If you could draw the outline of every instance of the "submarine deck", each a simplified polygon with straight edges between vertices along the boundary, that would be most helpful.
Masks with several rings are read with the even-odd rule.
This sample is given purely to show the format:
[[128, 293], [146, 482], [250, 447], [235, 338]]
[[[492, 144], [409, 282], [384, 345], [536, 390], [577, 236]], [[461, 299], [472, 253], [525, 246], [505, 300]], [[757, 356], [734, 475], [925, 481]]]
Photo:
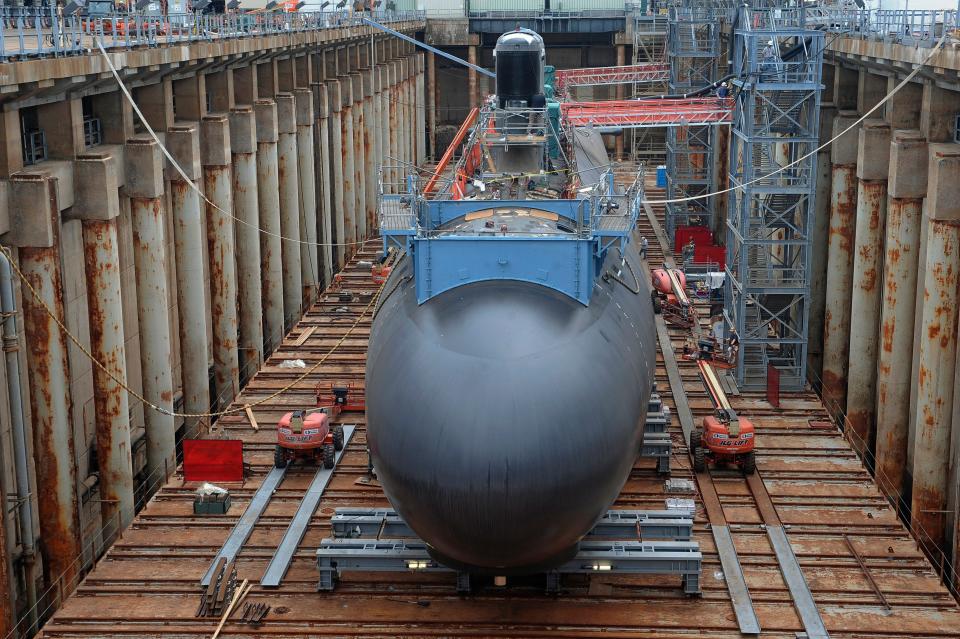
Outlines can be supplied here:
[[[773, 409], [759, 393], [745, 393], [731, 397], [738, 413], [753, 420], [757, 429], [759, 479], [749, 482], [732, 470], [699, 475], [697, 495], [668, 495], [651, 459], [639, 459], [615, 506], [619, 508], [662, 509], [666, 496], [697, 499], [695, 535], [704, 553], [703, 597], [685, 598], [678, 583], [661, 583], [662, 579], [598, 574], [589, 579], [567, 580], [560, 598], [545, 597], [539, 579], [502, 589], [486, 587], [469, 597], [456, 596], [451, 574], [350, 574], [333, 593], [318, 593], [314, 548], [330, 532], [329, 517], [335, 507], [387, 507], [387, 500], [378, 486], [362, 481], [366, 470], [364, 418], [359, 412], [347, 416], [359, 426], [332, 478], [279, 589], [262, 589], [256, 584], [245, 601], [273, 606], [259, 628], [240, 623], [235, 613], [220, 637], [364, 636], [369, 637], [504, 636], [680, 638], [692, 636], [741, 637], [709, 523], [726, 520], [764, 637], [794, 637], [805, 629], [764, 528], [772, 517], [782, 522], [824, 624], [831, 637], [940, 637], [960, 635], [960, 609], [840, 432], [824, 422], [829, 419], [817, 396], [809, 392], [782, 396], [782, 409]], [[289, 409], [311, 405], [316, 383], [343, 379], [362, 385], [369, 315], [355, 321], [367, 302], [343, 304], [334, 297], [311, 308], [237, 399], [241, 403], [267, 397], [300, 376], [303, 369], [278, 367], [284, 360], [303, 359], [309, 368], [350, 331], [335, 353], [290, 392], [251, 410], [260, 428], [254, 429], [245, 414], [220, 419], [225, 437], [244, 440], [244, 458], [251, 470], [244, 484], [229, 486], [234, 503], [226, 516], [193, 515], [193, 488], [176, 474], [164, 485], [44, 629], [44, 637], [211, 637], [220, 619], [212, 617], [195, 618], [202, 576], [273, 464], [274, 424]], [[312, 471], [297, 467], [286, 474], [237, 559], [239, 579], [259, 580], [312, 477]], [[710, 401], [697, 376], [696, 364], [659, 354], [657, 369], [658, 387], [675, 414], [682, 394], [695, 420], [711, 412]], [[674, 448], [673, 478], [694, 479], [678, 419], [670, 426]], [[345, 289], [376, 288], [355, 261], [371, 257], [378, 244], [371, 241], [344, 272]], [[661, 257], [659, 242], [650, 241], [649, 264]], [[654, 239], [649, 220], [641, 218], [641, 232]], [[668, 339], [678, 348], [683, 335], [670, 329]], [[351, 322], [336, 308], [347, 306]]]

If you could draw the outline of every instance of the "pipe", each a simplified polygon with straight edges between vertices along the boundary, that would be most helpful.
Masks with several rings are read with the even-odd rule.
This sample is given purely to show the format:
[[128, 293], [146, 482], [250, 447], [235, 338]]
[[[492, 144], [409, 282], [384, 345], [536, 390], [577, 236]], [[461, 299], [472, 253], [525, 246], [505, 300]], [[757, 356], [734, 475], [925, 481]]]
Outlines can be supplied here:
[[130, 524], [135, 514], [134, 487], [131, 454], [129, 407], [126, 390], [114, 378], [126, 380], [126, 356], [121, 285], [118, 231], [116, 218], [101, 220], [83, 220], [82, 227], [88, 309], [90, 321], [90, 343], [92, 355], [110, 370], [112, 377], [98, 367], [93, 366], [97, 456], [100, 476], [101, 510], [105, 528], [117, 520], [117, 527], [113, 534], [118, 534]]
[[[137, 305], [139, 319], [143, 393], [147, 400], [169, 412], [173, 410], [173, 386], [170, 362], [172, 350], [166, 304], [169, 300], [167, 285], [165, 216], [161, 197], [131, 197], [131, 216], [133, 223], [135, 268], [137, 284]], [[148, 408], [145, 412], [145, 425], [147, 445], [147, 477], [159, 477], [163, 481], [170, 470], [175, 468], [175, 426], [173, 415]]]
[[363, 92], [362, 115], [363, 124], [362, 131], [362, 142], [364, 157], [365, 198], [366, 202], [365, 218], [365, 227], [368, 235], [372, 234], [376, 228], [377, 178], [377, 163], [375, 151], [374, 133], [375, 127], [373, 98], [374, 94], [373, 73], [372, 69], [366, 69], [362, 72]]
[[[352, 107], [353, 129], [354, 187], [355, 207], [356, 241], [365, 240], [367, 235], [366, 224], [365, 155], [363, 145], [363, 131], [364, 127], [362, 103], [363, 99], [363, 85], [361, 73], [354, 71], [350, 76], [353, 88], [353, 103]], [[353, 254], [358, 248], [353, 245], [349, 250]]]
[[318, 225], [318, 235], [323, 244], [322, 251], [322, 285], [324, 289], [332, 282], [333, 272], [333, 247], [329, 245], [333, 242], [332, 229], [333, 210], [330, 175], [331, 169], [330, 159], [333, 146], [330, 142], [329, 109], [328, 91], [326, 85], [321, 84], [317, 86], [319, 106], [317, 124], [314, 131], [316, 138], [316, 150], [318, 154], [315, 165], [318, 176], [317, 186], [320, 203], [317, 213], [320, 217]]
[[261, 267], [259, 221], [259, 192], [257, 183], [256, 132], [253, 109], [249, 106], [241, 106], [230, 110], [230, 140], [233, 169], [232, 184], [234, 208], [237, 221], [235, 228], [236, 250], [237, 287], [239, 302], [239, 323], [238, 342], [240, 371], [255, 370], [263, 360], [263, 306], [261, 284]]
[[338, 244], [335, 248], [333, 270], [337, 271], [345, 264], [346, 254], [346, 248], [343, 244], [346, 236], [346, 222], [347, 202], [345, 177], [346, 155], [343, 142], [344, 120], [344, 115], [342, 111], [342, 96], [343, 86], [340, 81], [334, 80], [330, 82], [331, 91], [329, 95], [331, 111], [329, 119], [330, 148], [329, 161], [332, 182], [330, 192], [332, 211], [332, 239]]
[[844, 410], [846, 404], [850, 323], [850, 308], [856, 204], [856, 190], [855, 165], [834, 165], [832, 175], [831, 212], [828, 253], [827, 293], [824, 332], [824, 353], [822, 398], [830, 411]]
[[215, 387], [218, 398], [217, 407], [228, 405], [239, 391], [239, 363], [237, 309], [238, 289], [235, 238], [239, 233], [234, 224], [234, 204], [231, 189], [232, 176], [229, 125], [226, 117], [218, 115], [204, 117], [203, 186], [209, 202], [205, 204], [206, 216], [206, 231], [210, 276], [210, 303], [211, 307]]
[[957, 286], [960, 263], [960, 228], [955, 221], [926, 219], [929, 226], [924, 281], [924, 294], [921, 312], [920, 350], [914, 452], [911, 522], [939, 547], [943, 546], [946, 536], [947, 487], [955, 369], [958, 295]]
[[[277, 165], [280, 194], [280, 225], [281, 233], [284, 237], [299, 240], [301, 236], [300, 219], [300, 176], [298, 168], [295, 104], [294, 96], [286, 93], [276, 94], [277, 114], [278, 118]], [[303, 299], [303, 288], [301, 254], [301, 245], [297, 241], [281, 241], [281, 255], [283, 287], [283, 333], [302, 315]]]
[[[204, 285], [204, 257], [205, 225], [202, 220], [199, 194], [180, 175], [174, 175], [170, 182], [174, 232], [181, 361], [184, 412], [195, 414], [210, 411], [208, 343], [206, 324], [207, 312]], [[198, 126], [191, 124], [168, 129], [167, 140], [179, 164], [189, 171], [188, 177], [195, 183], [201, 176], [200, 167]], [[195, 438], [201, 435], [201, 419], [189, 416], [185, 421], [185, 438]]]
[[283, 334], [284, 322], [284, 309], [281, 225], [277, 143], [278, 137], [276, 105], [273, 99], [259, 99], [254, 105], [257, 121], [257, 175], [260, 227], [264, 232], [260, 234], [261, 280], [262, 291], [265, 352], [272, 352], [275, 341]]
[[34, 460], [37, 479], [36, 488], [42, 544], [44, 572], [49, 584], [61, 584], [63, 594], [73, 587], [79, 574], [81, 564], [76, 561], [81, 553], [79, 529], [79, 504], [75, 445], [71, 416], [71, 399], [69, 381], [68, 344], [56, 321], [65, 322], [62, 276], [58, 233], [55, 232], [51, 246], [20, 248], [20, 270], [37, 295], [23, 295], [25, 339], [28, 344], [28, 368], [34, 443]]
[[10, 262], [4, 253], [0, 253], [0, 311], [3, 317], [2, 328], [3, 351], [5, 359], [8, 400], [10, 409], [17, 496], [19, 511], [19, 524], [25, 575], [29, 621], [28, 635], [32, 634], [36, 621], [36, 541], [33, 524], [34, 513], [30, 484], [28, 452], [28, 437], [25, 426], [19, 357], [19, 341], [16, 316], [16, 307]]
[[878, 365], [876, 419], [877, 424], [876, 447], [877, 476], [887, 478], [898, 497], [902, 496], [907, 464], [907, 451], [910, 416], [910, 376], [904, 368], [909, 367], [913, 354], [914, 323], [917, 319], [914, 304], [918, 280], [918, 257], [922, 216], [922, 198], [903, 198], [891, 197], [888, 206], [884, 268], [884, 293], [881, 312], [881, 335]]
[[875, 436], [875, 416], [874, 401], [876, 390], [876, 372], [881, 290], [878, 285], [882, 274], [882, 256], [886, 216], [887, 180], [859, 179], [858, 189], [851, 308], [850, 338], [845, 432], [853, 447], [863, 454], [872, 450]]
[[313, 92], [308, 89], [297, 89], [295, 93], [297, 110], [297, 121], [296, 128], [298, 173], [301, 181], [300, 196], [300, 208], [301, 238], [309, 243], [300, 245], [301, 255], [301, 273], [303, 292], [303, 302], [309, 306], [314, 302], [319, 285], [320, 271], [317, 242], [318, 234], [317, 213], [318, 215], [317, 179], [315, 161], [314, 133]]

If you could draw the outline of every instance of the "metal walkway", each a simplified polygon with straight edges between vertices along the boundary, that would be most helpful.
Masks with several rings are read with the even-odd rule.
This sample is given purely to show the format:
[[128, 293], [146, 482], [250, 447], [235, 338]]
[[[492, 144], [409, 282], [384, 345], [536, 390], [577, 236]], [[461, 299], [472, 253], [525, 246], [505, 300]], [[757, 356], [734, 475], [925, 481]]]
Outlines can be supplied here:
[[643, 63], [625, 66], [599, 67], [555, 70], [556, 83], [555, 87], [558, 95], [566, 95], [571, 88], [579, 86], [592, 86], [665, 82], [669, 77], [670, 64], [662, 63]]
[[634, 128], [673, 126], [705, 126], [730, 124], [732, 116], [732, 104], [730, 100], [713, 97], [676, 99], [662, 98], [635, 100], [592, 102], [570, 102], [560, 103], [564, 118], [569, 126], [574, 127], [594, 126], [599, 127]]

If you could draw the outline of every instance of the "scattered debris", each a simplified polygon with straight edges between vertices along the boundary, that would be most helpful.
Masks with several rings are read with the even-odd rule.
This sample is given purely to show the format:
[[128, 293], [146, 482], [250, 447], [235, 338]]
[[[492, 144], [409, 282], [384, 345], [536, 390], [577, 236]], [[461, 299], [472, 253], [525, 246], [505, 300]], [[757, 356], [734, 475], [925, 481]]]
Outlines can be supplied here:
[[255, 604], [249, 603], [244, 606], [243, 611], [241, 616], [241, 620], [246, 623], [253, 626], [257, 626], [261, 625], [264, 619], [271, 609], [271, 606], [261, 603]]

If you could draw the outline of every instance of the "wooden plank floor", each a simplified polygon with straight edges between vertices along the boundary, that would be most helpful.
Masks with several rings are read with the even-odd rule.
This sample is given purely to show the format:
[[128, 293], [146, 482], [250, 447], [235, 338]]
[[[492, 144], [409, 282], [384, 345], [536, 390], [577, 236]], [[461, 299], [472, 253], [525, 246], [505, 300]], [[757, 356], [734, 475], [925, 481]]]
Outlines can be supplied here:
[[[273, 606], [263, 625], [256, 629], [233, 620], [227, 623], [221, 637], [361, 636], [366, 637], [618, 637], [671, 638], [740, 636], [700, 496], [694, 535], [704, 551], [703, 597], [684, 597], [678, 579], [600, 575], [566, 580], [561, 597], [544, 596], [540, 579], [520, 580], [503, 589], [487, 584], [467, 598], [455, 595], [453, 575], [351, 575], [332, 593], [316, 593], [315, 547], [329, 532], [329, 516], [335, 507], [389, 505], [378, 486], [360, 483], [366, 470], [364, 415], [351, 414], [358, 429], [280, 588], [268, 591], [255, 586], [246, 601]], [[830, 637], [960, 637], [960, 610], [838, 431], [812, 428], [809, 421], [828, 419], [815, 394], [805, 393], [785, 397], [782, 410], [774, 410], [757, 394], [745, 393], [733, 401], [739, 413], [754, 420], [758, 430], [759, 470], [779, 518], [785, 526]], [[285, 410], [311, 405], [316, 382], [349, 379], [362, 386], [365, 342], [370, 322], [362, 322], [340, 351], [294, 390], [253, 411], [261, 429], [254, 431], [243, 414], [222, 419], [226, 437], [243, 439], [252, 474], [242, 486], [232, 486], [233, 505], [226, 517], [192, 515], [192, 486], [175, 477], [164, 486], [43, 630], [49, 638], [120, 637], [210, 637], [219, 620], [193, 618], [201, 592], [198, 582], [271, 465], [275, 422]], [[745, 481], [736, 473], [719, 471], [712, 476], [765, 637], [793, 638], [802, 628], [762, 524], [762, 517]], [[333, 302], [314, 306], [243, 392], [244, 402], [265, 397], [297, 377], [303, 370], [278, 368], [284, 359], [302, 359], [311, 367], [357, 317], [333, 311], [342, 304]], [[290, 470], [238, 558], [239, 578], [257, 582], [313, 474], [307, 469]], [[662, 509], [667, 495], [650, 459], [638, 461], [615, 507]], [[697, 419], [712, 409], [691, 362], [680, 362], [683, 385]], [[672, 420], [674, 478], [694, 478], [677, 419]], [[344, 287], [355, 290], [376, 288], [355, 263], [346, 273]], [[658, 386], [674, 407], [661, 358], [657, 370]], [[861, 557], [889, 607], [878, 597], [846, 539]], [[312, 326], [313, 331], [300, 346], [294, 343]], [[346, 304], [354, 314], [366, 304]], [[361, 256], [368, 259], [375, 247], [372, 243]]]

